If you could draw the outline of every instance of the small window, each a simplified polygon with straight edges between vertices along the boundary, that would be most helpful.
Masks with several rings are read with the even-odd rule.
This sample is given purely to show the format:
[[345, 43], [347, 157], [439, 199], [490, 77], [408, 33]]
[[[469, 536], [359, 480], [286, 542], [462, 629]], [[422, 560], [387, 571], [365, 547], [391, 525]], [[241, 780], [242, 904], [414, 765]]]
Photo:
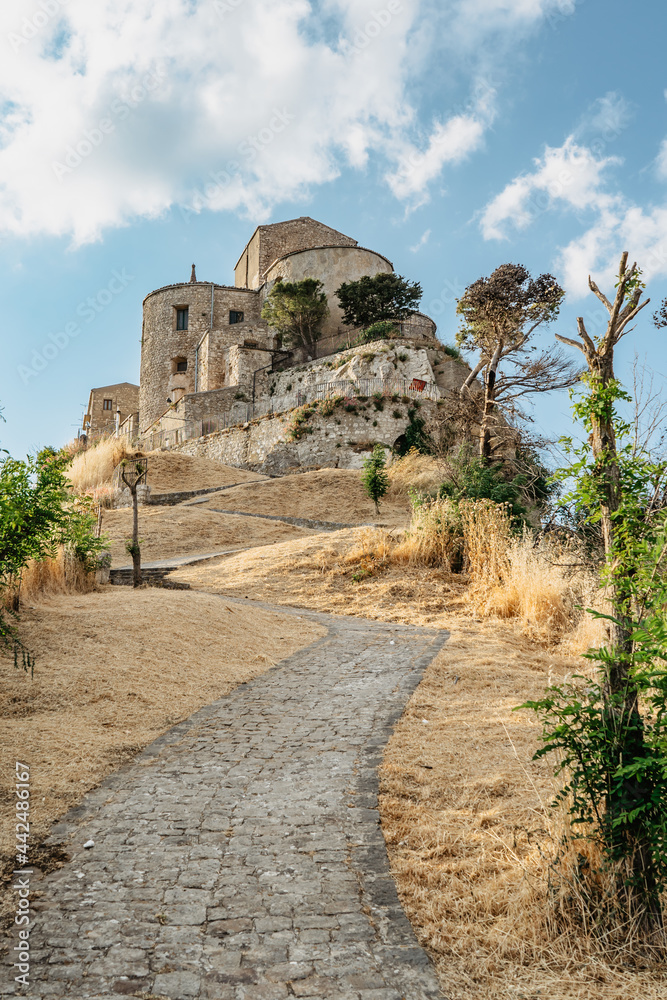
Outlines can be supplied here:
[[231, 310], [229, 314], [229, 324], [235, 324], [240, 323], [244, 321], [244, 315], [243, 311]]
[[187, 306], [183, 308], [177, 308], [176, 313], [176, 330], [188, 330], [188, 316], [189, 310]]
[[183, 360], [176, 363], [176, 372], [187, 372], [187, 361]]
[[103, 410], [106, 410], [111, 411], [113, 406], [113, 402], [112, 399], [104, 399], [103, 402]]

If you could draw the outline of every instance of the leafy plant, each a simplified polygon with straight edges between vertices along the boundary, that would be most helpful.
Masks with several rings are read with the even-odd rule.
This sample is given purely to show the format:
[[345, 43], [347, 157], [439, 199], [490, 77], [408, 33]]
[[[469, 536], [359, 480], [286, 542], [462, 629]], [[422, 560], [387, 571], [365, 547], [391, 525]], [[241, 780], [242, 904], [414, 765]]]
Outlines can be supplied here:
[[358, 335], [353, 342], [352, 346], [360, 346], [364, 344], [383, 339], [389, 339], [398, 335], [400, 331], [396, 323], [390, 320], [383, 320], [371, 324]]
[[261, 316], [282, 336], [286, 346], [303, 348], [315, 357], [317, 342], [321, 334], [321, 324], [330, 311], [322, 282], [314, 278], [307, 278], [297, 282], [276, 281], [263, 306]]
[[422, 288], [418, 282], [411, 282], [400, 275], [383, 273], [379, 273], [373, 277], [364, 276], [356, 281], [344, 283], [335, 291], [343, 312], [343, 321], [346, 325], [364, 329], [368, 334], [368, 329], [374, 324], [389, 321], [396, 321], [406, 318], [415, 312], [422, 296]]
[[364, 470], [362, 474], [362, 483], [365, 493], [374, 502], [376, 514], [379, 514], [379, 502], [386, 494], [390, 485], [386, 467], [386, 460], [384, 448], [380, 444], [376, 444], [370, 457], [364, 463]]
[[613, 869], [617, 890], [609, 908], [619, 925], [628, 928], [635, 922], [650, 930], [662, 927], [661, 894], [667, 887], [667, 589], [665, 582], [667, 543], [667, 512], [663, 502], [667, 483], [667, 462], [657, 461], [637, 444], [617, 407], [631, 398], [613, 374], [614, 349], [629, 324], [648, 302], [640, 303], [643, 287], [637, 266], [628, 267], [626, 253], [622, 255], [614, 300], [610, 302], [589, 277], [589, 286], [610, 312], [606, 333], [596, 340], [589, 336], [582, 318], [578, 318], [579, 341], [558, 337], [583, 351], [588, 365], [582, 392], [575, 396], [573, 409], [588, 435], [584, 443], [562, 442], [574, 461], [559, 477], [574, 484], [566, 497], [585, 522], [601, 525], [605, 556], [602, 580], [610, 611], [602, 617], [608, 622], [608, 643], [586, 655], [596, 668], [595, 679], [576, 678], [571, 683], [550, 688], [544, 698], [527, 704], [539, 714], [543, 724], [543, 744], [538, 756], [557, 750], [561, 757], [555, 771], [566, 771], [566, 782], [558, 801], [569, 797], [573, 829], [581, 829], [598, 844], [605, 864]]

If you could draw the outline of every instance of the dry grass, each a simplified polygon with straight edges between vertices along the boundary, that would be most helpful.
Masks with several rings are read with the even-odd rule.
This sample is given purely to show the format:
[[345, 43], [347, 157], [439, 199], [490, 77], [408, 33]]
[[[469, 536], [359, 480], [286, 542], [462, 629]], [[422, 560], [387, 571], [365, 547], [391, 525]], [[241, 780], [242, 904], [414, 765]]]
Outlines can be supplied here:
[[465, 583], [447, 570], [381, 560], [381, 553], [393, 550], [395, 541], [391, 534], [380, 529], [354, 528], [328, 533], [314, 534], [309, 537], [261, 547], [172, 572], [171, 578], [213, 593], [225, 593], [295, 607], [306, 607], [325, 612], [381, 620], [447, 627], [451, 602], [464, 599]]
[[[85, 793], [164, 731], [323, 635], [326, 630], [307, 621], [254, 608], [248, 609], [205, 594], [153, 589], [106, 588], [98, 593], [74, 597], [54, 596], [23, 612], [20, 636], [36, 657], [34, 679], [16, 669], [7, 654], [0, 656], [0, 799], [8, 803], [15, 758], [30, 763], [33, 803], [31, 842], [36, 845], [54, 820], [82, 798]], [[0, 849], [5, 859], [10, 846], [9, 810], [3, 809]]]
[[[322, 469], [231, 489], [212, 497], [204, 507], [221, 507], [225, 509], [284, 516], [306, 518], [349, 524], [371, 523], [377, 520], [373, 503], [363, 492], [360, 472], [353, 470]], [[387, 526], [402, 526], [408, 523], [410, 507], [406, 497], [388, 497], [380, 506], [380, 521]]]
[[99, 442], [85, 450], [77, 453], [73, 459], [66, 473], [76, 492], [81, 493], [86, 493], [106, 484], [110, 484], [114, 469], [121, 460], [132, 453], [122, 439], [110, 438], [103, 438]]
[[539, 651], [504, 627], [472, 625], [464, 619], [452, 620], [452, 639], [430, 667], [397, 726], [386, 751], [381, 776], [381, 808], [383, 829], [401, 900], [419, 938], [435, 960], [446, 995], [451, 1000], [636, 1000], [665, 1000], [667, 987], [664, 962], [636, 969], [632, 947], [610, 959], [585, 933], [559, 933], [554, 921], [555, 904], [548, 892], [548, 865], [555, 852], [554, 817], [548, 805], [555, 791], [548, 766], [531, 761], [539, 733], [532, 714], [512, 712], [514, 706], [541, 693], [551, 676], [555, 680], [577, 664]]
[[237, 483], [259, 482], [267, 478], [249, 471], [223, 465], [213, 460], [172, 452], [162, 452], [156, 451], [148, 454], [148, 482], [153, 493], [161, 493], [193, 490], [227, 486]]
[[61, 594], [88, 593], [97, 589], [95, 572], [87, 572], [81, 562], [72, 555], [62, 544], [53, 558], [46, 558], [40, 561], [32, 559], [22, 571], [18, 588], [14, 579], [9, 579], [2, 593], [2, 605], [7, 608], [17, 608], [19, 599], [22, 606], [48, 595]]
[[436, 492], [446, 477], [442, 465], [434, 458], [412, 449], [408, 454], [394, 461], [387, 469], [390, 482], [389, 498], [408, 497], [408, 491], [414, 491], [424, 494]]
[[[226, 515], [203, 509], [201, 505], [189, 507], [180, 505], [173, 507], [156, 507], [144, 506], [139, 509], [139, 527], [142, 560], [148, 561], [186, 555], [269, 544], [293, 538], [298, 539], [308, 536], [311, 532], [307, 529], [284, 523], [249, 517]], [[112, 565], [116, 567], [131, 563], [124, 544], [132, 535], [132, 512], [130, 508], [104, 511], [101, 531], [111, 540]]]
[[[233, 484], [261, 481], [266, 478], [255, 473], [223, 465], [212, 460], [171, 452], [156, 451], [148, 454], [148, 482], [153, 493], [161, 493], [223, 487]], [[67, 475], [76, 491], [80, 493], [92, 493], [100, 500], [110, 491], [114, 469], [122, 459], [136, 453], [123, 440], [111, 437], [102, 439], [87, 449], [76, 453], [67, 471]]]

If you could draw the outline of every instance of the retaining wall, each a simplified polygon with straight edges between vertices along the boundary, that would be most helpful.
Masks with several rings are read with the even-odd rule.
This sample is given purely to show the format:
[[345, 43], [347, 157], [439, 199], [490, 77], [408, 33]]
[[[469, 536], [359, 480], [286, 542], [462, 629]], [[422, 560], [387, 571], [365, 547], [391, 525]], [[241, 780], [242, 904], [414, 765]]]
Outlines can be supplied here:
[[[193, 456], [209, 458], [224, 464], [272, 475], [281, 475], [291, 470], [325, 467], [359, 469], [370, 454], [375, 443], [379, 443], [389, 450], [404, 433], [410, 424], [408, 410], [414, 403], [383, 401], [383, 409], [378, 411], [373, 400], [359, 403], [355, 412], [349, 412], [339, 405], [327, 416], [318, 410], [311, 412], [309, 419], [298, 425], [294, 421], [306, 408], [275, 416], [269, 416], [178, 445], [172, 449]], [[424, 401], [417, 412], [428, 422], [437, 407], [436, 403]], [[296, 425], [300, 438], [293, 441], [291, 432]]]

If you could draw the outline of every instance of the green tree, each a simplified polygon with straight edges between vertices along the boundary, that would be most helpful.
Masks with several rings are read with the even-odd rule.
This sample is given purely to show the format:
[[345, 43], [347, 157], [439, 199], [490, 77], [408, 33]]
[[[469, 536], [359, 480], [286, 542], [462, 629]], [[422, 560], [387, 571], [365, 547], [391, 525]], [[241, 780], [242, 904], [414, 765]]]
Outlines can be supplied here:
[[[617, 894], [611, 905], [622, 911], [617, 920], [629, 930], [635, 920], [651, 930], [662, 925], [661, 893], [667, 886], [667, 640], [665, 563], [667, 551], [667, 521], [664, 498], [667, 481], [667, 463], [656, 461], [638, 444], [630, 424], [622, 419], [618, 406], [632, 399], [614, 375], [614, 350], [630, 324], [649, 301], [640, 302], [644, 287], [636, 264], [627, 267], [627, 252], [622, 255], [614, 300], [609, 300], [589, 277], [589, 287], [610, 312], [605, 334], [595, 339], [588, 334], [583, 318], [577, 318], [579, 341], [557, 335], [559, 340], [580, 349], [587, 363], [583, 392], [575, 399], [574, 412], [588, 433], [584, 444], [577, 446], [567, 439], [564, 443], [574, 461], [559, 477], [574, 484], [565, 500], [571, 502], [584, 522], [601, 526], [605, 558], [602, 580], [610, 609], [607, 619], [608, 642], [587, 655], [598, 667], [595, 679], [583, 678], [550, 689], [542, 700], [529, 704], [542, 716], [544, 745], [537, 755], [559, 752], [558, 772], [566, 768], [569, 777], [560, 799], [570, 796], [573, 824], [589, 825], [607, 863], [615, 865]], [[610, 900], [598, 902], [609, 910]]]
[[389, 479], [386, 469], [386, 460], [384, 448], [380, 444], [376, 444], [370, 457], [364, 463], [364, 470], [362, 474], [362, 483], [365, 493], [374, 502], [376, 514], [379, 514], [379, 507], [380, 501], [386, 494], [389, 488]]
[[419, 282], [411, 282], [402, 276], [391, 273], [379, 273], [373, 277], [365, 276], [356, 281], [344, 283], [335, 291], [343, 312], [343, 320], [346, 325], [358, 328], [365, 328], [382, 321], [400, 321], [415, 313], [423, 293]]
[[262, 309], [262, 318], [281, 335], [286, 346], [304, 349], [315, 358], [316, 346], [321, 334], [321, 324], [330, 311], [328, 305], [322, 282], [312, 277], [296, 282], [276, 281]]
[[[457, 336], [457, 343], [465, 349], [478, 352], [478, 361], [461, 387], [461, 395], [475, 404], [479, 429], [479, 456], [486, 464], [492, 460], [494, 449], [492, 438], [495, 432], [501, 447], [506, 444], [497, 411], [499, 406], [513, 406], [519, 398], [531, 393], [539, 393], [569, 386], [578, 379], [579, 369], [565, 358], [560, 351], [551, 349], [534, 356], [529, 340], [540, 325], [550, 323], [557, 318], [564, 292], [552, 275], [543, 274], [534, 279], [523, 265], [505, 264], [497, 268], [488, 278], [482, 277], [468, 286], [457, 304], [457, 312], [462, 318], [462, 324]], [[479, 373], [483, 374], [484, 388], [483, 395], [474, 393], [474, 383]]]

